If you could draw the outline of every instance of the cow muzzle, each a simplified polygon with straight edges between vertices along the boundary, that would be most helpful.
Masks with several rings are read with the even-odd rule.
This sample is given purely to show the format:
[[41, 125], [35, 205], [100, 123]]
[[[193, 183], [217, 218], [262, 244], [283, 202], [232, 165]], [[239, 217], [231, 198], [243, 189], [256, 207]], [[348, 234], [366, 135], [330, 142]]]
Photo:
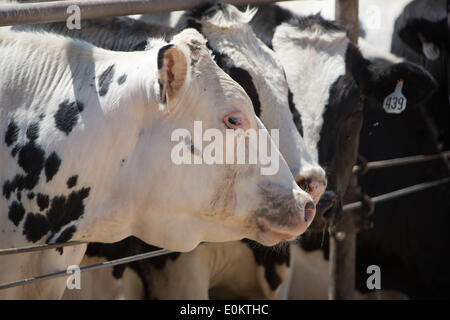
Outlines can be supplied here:
[[293, 190], [290, 196], [282, 196], [269, 202], [269, 206], [262, 207], [256, 211], [256, 222], [259, 229], [257, 237], [257, 241], [267, 246], [272, 246], [280, 242], [293, 240], [306, 231], [314, 219], [316, 212], [316, 207], [310, 195], [300, 190]]
[[322, 231], [326, 225], [332, 225], [336, 218], [339, 214], [342, 208], [341, 200], [338, 194], [333, 191], [329, 190], [324, 192], [317, 204], [317, 214], [318, 218], [316, 218], [311, 226], [311, 231]]
[[308, 167], [308, 166], [300, 171], [300, 175], [295, 178], [296, 183], [301, 189], [310, 194], [315, 204], [317, 204], [322, 195], [325, 191], [327, 186], [327, 180], [325, 172], [320, 166], [316, 165], [317, 166], [312, 166]]

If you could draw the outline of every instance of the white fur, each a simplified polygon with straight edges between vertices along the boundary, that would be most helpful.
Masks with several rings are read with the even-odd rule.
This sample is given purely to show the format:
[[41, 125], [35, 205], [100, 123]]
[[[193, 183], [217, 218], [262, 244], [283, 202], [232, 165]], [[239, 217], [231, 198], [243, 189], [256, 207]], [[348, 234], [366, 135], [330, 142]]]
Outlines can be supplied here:
[[366, 40], [362, 38], [359, 38], [358, 43], [359, 48], [361, 52], [364, 57], [365, 58], [369, 60], [376, 59], [382, 59], [388, 61], [392, 63], [400, 63], [404, 61], [404, 59], [393, 54], [388, 52], [386, 52], [371, 44]]
[[288, 83], [293, 95], [293, 99], [297, 109], [302, 116], [303, 132], [303, 138], [312, 156], [314, 161], [318, 162], [318, 144], [323, 123], [323, 114], [329, 99], [330, 87], [341, 75], [345, 74], [345, 55], [348, 44], [348, 40], [344, 32], [331, 33], [322, 31], [319, 27], [313, 30], [302, 31], [291, 25], [284, 23], [276, 28], [273, 40], [273, 47], [285, 70]]

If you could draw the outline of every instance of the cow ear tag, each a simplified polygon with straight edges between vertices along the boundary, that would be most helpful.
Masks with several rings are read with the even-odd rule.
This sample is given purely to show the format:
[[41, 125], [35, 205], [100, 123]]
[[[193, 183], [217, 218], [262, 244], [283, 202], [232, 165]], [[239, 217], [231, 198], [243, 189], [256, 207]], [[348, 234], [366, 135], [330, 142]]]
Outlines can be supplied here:
[[402, 112], [406, 109], [407, 100], [405, 96], [402, 94], [402, 90], [404, 81], [400, 79], [397, 83], [393, 93], [392, 93], [385, 98], [383, 103], [383, 107], [386, 112], [387, 113], [391, 113], [398, 114]]

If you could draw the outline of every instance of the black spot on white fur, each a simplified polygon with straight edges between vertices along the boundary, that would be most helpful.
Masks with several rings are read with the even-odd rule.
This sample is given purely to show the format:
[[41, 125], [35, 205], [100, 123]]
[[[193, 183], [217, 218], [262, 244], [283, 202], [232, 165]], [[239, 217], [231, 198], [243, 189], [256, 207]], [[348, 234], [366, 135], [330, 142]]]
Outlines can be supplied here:
[[55, 122], [55, 126], [60, 130], [69, 135], [73, 128], [77, 124], [79, 117], [79, 113], [83, 111], [84, 107], [83, 103], [77, 101], [69, 102], [69, 99], [67, 99], [60, 103], [57, 111], [54, 116]]
[[49, 182], [57, 172], [61, 163], [61, 160], [55, 152], [52, 152], [46, 160], [45, 163], [45, 171], [47, 182]]
[[[61, 243], [68, 242], [73, 236], [73, 235], [76, 231], [76, 226], [71, 226], [62, 231], [60, 235], [56, 240], [55, 243]], [[63, 248], [61, 247], [56, 249], [62, 256], [63, 253]]]
[[226, 54], [218, 52], [214, 50], [213, 51], [214, 58], [218, 66], [224, 70], [234, 80], [240, 84], [250, 98], [252, 102], [254, 108], [255, 114], [259, 117], [261, 113], [261, 106], [258, 91], [257, 91], [252, 78], [249, 72], [241, 68], [236, 67], [233, 61]]
[[264, 267], [264, 274], [267, 281], [272, 291], [276, 290], [281, 284], [282, 280], [279, 274], [277, 273], [276, 268], [277, 265], [286, 265], [288, 268], [290, 264], [290, 255], [289, 250], [276, 250], [272, 247], [266, 247], [259, 244], [255, 242], [250, 240], [244, 239], [243, 242], [247, 244], [253, 253], [255, 260], [257, 264]]
[[8, 199], [9, 199], [12, 192], [15, 192], [16, 190], [20, 191], [24, 189], [25, 183], [25, 176], [17, 174], [11, 181], [9, 180], [6, 181], [3, 186], [3, 194], [7, 200]]
[[50, 196], [39, 193], [38, 193], [36, 198], [36, 202], [40, 209], [42, 211], [48, 208], [49, 204], [49, 197]]
[[[26, 217], [23, 233], [29, 242], [36, 242], [49, 232], [51, 233], [47, 240], [47, 243], [54, 234], [58, 233], [65, 225], [80, 218], [84, 213], [85, 206], [83, 201], [89, 196], [90, 188], [88, 187], [76, 191], [72, 191], [68, 196], [62, 195], [55, 196], [50, 200], [50, 196], [39, 193], [35, 199], [41, 211], [48, 209], [44, 215], [42, 214], [29, 212]], [[16, 226], [20, 223], [25, 213], [25, 210], [20, 202], [14, 201], [10, 208], [9, 216]], [[69, 241], [76, 230], [76, 226], [72, 226], [65, 229], [58, 237], [55, 241], [56, 243]]]
[[32, 213], [28, 213], [25, 222], [23, 232], [29, 242], [36, 242], [42, 238], [43, 236], [47, 234], [50, 229], [49, 223], [47, 219], [44, 215], [36, 213], [36, 214]]
[[51, 202], [50, 207], [46, 214], [51, 228], [52, 233], [56, 233], [60, 231], [61, 228], [71, 222], [76, 220], [80, 218], [84, 213], [85, 206], [83, 201], [89, 196], [90, 188], [88, 187], [76, 191], [72, 191], [68, 196], [63, 195], [59, 195], [52, 198]]
[[121, 85], [125, 82], [127, 78], [127, 74], [124, 74], [120, 76], [117, 81], [118, 84]]
[[61, 243], [69, 241], [72, 237], [73, 235], [76, 231], [76, 226], [71, 226], [67, 228], [62, 232], [61, 232], [60, 236], [56, 239], [55, 243]]
[[73, 187], [77, 184], [78, 175], [73, 175], [75, 176], [71, 176], [67, 181], [67, 186], [69, 189]]
[[39, 135], [39, 123], [37, 122], [32, 122], [27, 129], [26, 134], [27, 138], [32, 141], [37, 139]]
[[15, 157], [19, 150], [20, 150], [20, 146], [18, 145], [16, 145], [11, 151], [11, 156], [14, 157]]
[[15, 226], [18, 226], [25, 214], [25, 210], [22, 204], [16, 201], [13, 201], [13, 202], [9, 208], [8, 218], [13, 222]]
[[5, 138], [4, 140], [7, 146], [9, 146], [15, 142], [17, 141], [17, 140], [19, 129], [13, 120], [8, 125], [7, 132], [6, 130]]
[[98, 79], [99, 95], [104, 97], [107, 93], [109, 89], [109, 87], [113, 79], [113, 78], [115, 71], [115, 65], [111, 65], [100, 75]]
[[40, 174], [44, 166], [45, 154], [44, 150], [39, 146], [32, 140], [22, 147], [19, 152], [18, 157], [18, 164], [25, 172], [27, 174], [24, 179], [24, 187], [29, 190], [33, 189], [38, 183]]

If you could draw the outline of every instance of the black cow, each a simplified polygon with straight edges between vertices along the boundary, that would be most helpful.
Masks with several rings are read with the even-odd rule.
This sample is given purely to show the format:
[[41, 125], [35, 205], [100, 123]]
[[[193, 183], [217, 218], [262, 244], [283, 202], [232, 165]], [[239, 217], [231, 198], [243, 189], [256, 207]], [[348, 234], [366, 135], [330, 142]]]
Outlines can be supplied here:
[[449, 63], [450, 28], [448, 19], [447, 0], [441, 0], [430, 1], [422, 0], [415, 0], [408, 4], [400, 15], [396, 20], [393, 33], [391, 47], [391, 51], [397, 55], [405, 58], [409, 61], [416, 63], [422, 66], [431, 73], [438, 83], [438, 89], [427, 104], [427, 109], [436, 126], [437, 139], [440, 143], [440, 147], [444, 150], [450, 150], [450, 127], [449, 80], [448, 76], [450, 72]]
[[[365, 284], [367, 265], [376, 264], [381, 268], [382, 278], [382, 288], [400, 290], [411, 298], [449, 298], [450, 276], [448, 272], [450, 265], [450, 234], [448, 230], [450, 226], [450, 190], [448, 184], [438, 187], [378, 204], [374, 216], [374, 229], [360, 232], [357, 239], [357, 287], [362, 291], [368, 291]], [[374, 106], [365, 109], [363, 127], [360, 138], [360, 153], [370, 161], [380, 160], [422, 154], [434, 154], [449, 147], [450, 107], [448, 101], [448, 57], [449, 37], [445, 1], [420, 1], [416, 0], [407, 5], [396, 21], [392, 44], [393, 52], [425, 67], [437, 81], [438, 88], [429, 101], [415, 108], [408, 108], [399, 115], [378, 112]], [[377, 195], [415, 184], [449, 176], [449, 165], [440, 159], [432, 162], [381, 169], [368, 173], [360, 178], [361, 187], [371, 195]], [[386, 63], [380, 60], [380, 64]]]

